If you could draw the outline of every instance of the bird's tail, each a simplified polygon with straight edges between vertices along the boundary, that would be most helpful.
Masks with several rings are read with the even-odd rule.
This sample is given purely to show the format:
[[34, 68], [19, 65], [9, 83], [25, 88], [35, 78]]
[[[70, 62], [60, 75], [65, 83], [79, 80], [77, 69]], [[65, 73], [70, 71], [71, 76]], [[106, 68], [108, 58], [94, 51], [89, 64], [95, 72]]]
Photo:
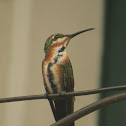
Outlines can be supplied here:
[[[57, 121], [70, 114], [73, 113], [74, 106], [74, 102], [73, 97], [67, 97], [62, 99], [58, 100], [60, 99], [56, 100], [49, 100], [50, 105], [55, 119]], [[66, 126], [74, 126], [74, 122], [72, 123]]]

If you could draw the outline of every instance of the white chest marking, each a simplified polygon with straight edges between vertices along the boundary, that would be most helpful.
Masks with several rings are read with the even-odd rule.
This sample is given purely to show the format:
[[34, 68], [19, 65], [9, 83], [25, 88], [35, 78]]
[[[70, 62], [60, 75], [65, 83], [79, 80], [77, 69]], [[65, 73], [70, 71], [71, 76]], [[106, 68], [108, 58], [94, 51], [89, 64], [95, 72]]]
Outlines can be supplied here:
[[49, 93], [53, 93], [52, 84], [52, 82], [54, 86], [55, 84], [57, 91], [58, 92], [62, 91], [61, 87], [62, 88], [60, 81], [60, 79], [57, 72], [57, 65], [63, 64], [64, 59], [65, 61], [66, 56], [66, 52], [61, 52], [63, 53], [59, 53], [59, 57], [57, 54], [57, 58], [56, 56], [50, 63], [52, 64], [50, 68], [49, 68], [53, 77], [52, 78], [51, 83], [49, 79], [50, 79], [49, 74], [49, 70], [48, 69], [49, 65], [47, 64], [45, 67], [45, 76], [46, 74], [45, 79]]

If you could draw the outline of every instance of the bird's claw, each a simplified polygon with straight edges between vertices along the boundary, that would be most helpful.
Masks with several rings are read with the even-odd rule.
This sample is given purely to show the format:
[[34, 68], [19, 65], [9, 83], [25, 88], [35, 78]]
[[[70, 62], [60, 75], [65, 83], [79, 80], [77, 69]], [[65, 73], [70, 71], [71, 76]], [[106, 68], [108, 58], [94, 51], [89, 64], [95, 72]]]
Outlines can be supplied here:
[[58, 94], [61, 96], [65, 96], [66, 91], [62, 91]]
[[48, 98], [48, 94], [47, 91], [44, 95], [45, 98]]

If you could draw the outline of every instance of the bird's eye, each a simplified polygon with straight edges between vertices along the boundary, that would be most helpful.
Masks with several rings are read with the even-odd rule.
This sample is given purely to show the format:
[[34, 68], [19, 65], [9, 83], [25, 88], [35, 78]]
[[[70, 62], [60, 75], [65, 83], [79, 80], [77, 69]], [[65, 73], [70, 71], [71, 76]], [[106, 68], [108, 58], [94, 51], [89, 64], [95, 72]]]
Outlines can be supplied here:
[[59, 35], [55, 35], [54, 38], [55, 40], [59, 38]]

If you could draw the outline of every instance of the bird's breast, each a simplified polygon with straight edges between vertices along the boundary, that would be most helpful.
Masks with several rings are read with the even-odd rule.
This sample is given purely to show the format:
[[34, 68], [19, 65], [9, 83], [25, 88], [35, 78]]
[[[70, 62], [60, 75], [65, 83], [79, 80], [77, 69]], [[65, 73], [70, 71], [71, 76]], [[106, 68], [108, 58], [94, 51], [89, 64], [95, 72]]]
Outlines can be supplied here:
[[63, 80], [61, 71], [60, 70], [60, 65], [64, 65], [67, 60], [69, 60], [69, 57], [66, 55], [58, 54], [60, 55], [58, 55], [54, 58], [52, 59], [54, 60], [48, 61], [49, 60], [44, 60], [43, 65], [43, 75], [46, 88], [49, 94], [50, 93], [55, 93], [59, 92], [64, 91], [64, 85], [62, 81]]

